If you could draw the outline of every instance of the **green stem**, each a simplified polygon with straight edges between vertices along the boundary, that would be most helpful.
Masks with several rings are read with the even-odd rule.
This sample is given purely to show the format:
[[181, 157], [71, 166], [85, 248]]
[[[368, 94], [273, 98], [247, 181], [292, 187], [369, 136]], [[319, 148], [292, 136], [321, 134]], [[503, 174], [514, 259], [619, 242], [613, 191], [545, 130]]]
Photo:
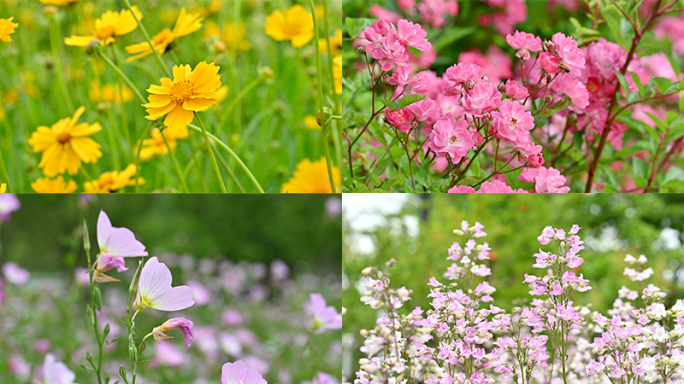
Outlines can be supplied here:
[[[313, 0], [309, 0], [309, 3], [312, 15], [314, 26], [314, 43], [316, 51], [316, 57], [317, 75], [318, 79], [317, 83], [318, 93], [318, 109], [322, 120], [324, 120], [324, 105], [323, 101], [322, 74], [319, 39], [318, 23], [316, 18], [315, 5]], [[329, 179], [331, 187], [331, 193], [335, 193], [337, 190], [333, 175], [332, 163], [329, 152], [327, 136], [325, 132], [325, 126], [321, 126], [321, 130], [323, 141], [325, 157], [327, 166]]]
[[[338, 110], [340, 106], [339, 97], [335, 89], [334, 78], [334, 71], [333, 58], [330, 41], [330, 32], [328, 18], [329, 16], [327, 0], [322, 0], [324, 11], [324, 31], [326, 38], [326, 42], [328, 50], [328, 62], [330, 81], [334, 104], [335, 109], [332, 114], [338, 113], [342, 113], [342, 111]], [[335, 125], [338, 129], [333, 131], [333, 140], [337, 156], [338, 165], [341, 167], [343, 154], [341, 145], [342, 127], [340, 120], [343, 118], [340, 116], [332, 116], [332, 118], [336, 120]]]
[[135, 85], [121, 70], [115, 63], [100, 50], [96, 51], [100, 57], [118, 73], [121, 78], [125, 82], [129, 85], [136, 95], [141, 101], [144, 105], [147, 102]]
[[231, 101], [229, 105], [228, 105], [223, 113], [223, 116], [220, 122], [219, 127], [223, 128], [227, 119], [231, 114], [231, 113], [234, 108], [241, 100], [246, 95], [263, 80], [263, 75], [256, 78], [236, 95]]
[[169, 144], [164, 132], [164, 130], [160, 130], [160, 133], [163, 139], [168, 151], [170, 155], [176, 172], [181, 184], [183, 191], [189, 193], [190, 191], [187, 186], [185, 180], [181, 171], [178, 163], [175, 157], [176, 156], [172, 156], [172, 149]]
[[[209, 193], [204, 179], [204, 172], [202, 171], [201, 156], [201, 152], [194, 163], [194, 165], [199, 176], [199, 180], [204, 193]], [[194, 141], [194, 134], [189, 135], [189, 142], [192, 153], [196, 153], [199, 151], [196, 148]]]
[[[220, 146], [225, 150], [236, 160], [243, 170], [248, 176], [260, 193], [264, 193], [264, 191], [259, 183], [253, 175], [249, 169], [234, 151], [227, 145], [217, 137], [209, 132], [205, 133]], [[189, 124], [188, 127], [194, 130], [200, 132], [204, 132], [201, 128], [192, 124]]]
[[75, 109], [70, 95], [68, 91], [64, 77], [63, 69], [59, 52], [59, 28], [56, 19], [53, 17], [51, 21], [51, 28], [50, 39], [53, 58], [58, 81], [63, 94], [66, 111], [72, 114]]
[[135, 192], [138, 193], [139, 189], [139, 179], [137, 175], [139, 171], [140, 155], [142, 149], [142, 145], [145, 137], [151, 128], [154, 122], [150, 122], [143, 132], [142, 135], [139, 140], [138, 144], [138, 148], [135, 156], [134, 159], [136, 169], [135, 184]]
[[[119, 94], [119, 104], [121, 109], [123, 126], [125, 137], [129, 145], [129, 155], [131, 159], [133, 156], [134, 144], [131, 140], [131, 134], [129, 130], [125, 108], [125, 103], [123, 93], [123, 83], [121, 78], [119, 78], [118, 86]], [[120, 60], [113, 45], [111, 45], [111, 51], [112, 49], [115, 64], [119, 64]]]
[[99, 384], [102, 384], [101, 370], [102, 360], [102, 342], [100, 338], [97, 320], [96, 308], [94, 279], [93, 264], [91, 264], [90, 251], [90, 240], [86, 223], [84, 218], [83, 223], [84, 248], [86, 255], [89, 268], [89, 276], [91, 300], [91, 309], [92, 323], [99, 349], [98, 365], [96, 366], [91, 362], [96, 373]]
[[241, 193], [246, 193], [246, 192], [233, 171], [226, 161], [221, 155], [221, 154], [217, 152], [217, 156], [219, 160], [222, 164], [226, 170], [237, 186]]
[[7, 191], [11, 193], [12, 189], [8, 174], [5, 166], [2, 154], [2, 151], [0, 147], [0, 170], [4, 179], [4, 180], [7, 184]]
[[172, 77], [170, 72], [164, 63], [160, 54], [155, 48], [150, 36], [144, 26], [140, 21], [135, 13], [132, 8], [129, 0], [123, 0], [125, 4], [135, 19], [142, 32], [149, 44], [159, 64], [168, 78]]
[[204, 127], [202, 122], [198, 114], [196, 112], [195, 117], [197, 122], [204, 136], [207, 148], [210, 154], [211, 159], [218, 179], [220, 184], [221, 189], [223, 193], [228, 193], [225, 186], [214, 154], [213, 149], [206, 130]]
[[[107, 131], [110, 143], [114, 165], [117, 170], [121, 169], [121, 165], [118, 153], [118, 149], [116, 144], [116, 140], [114, 134], [113, 129], [107, 129]], [[110, 108], [107, 109], [107, 114], [111, 122], [112, 127], [117, 127], [116, 122]]]

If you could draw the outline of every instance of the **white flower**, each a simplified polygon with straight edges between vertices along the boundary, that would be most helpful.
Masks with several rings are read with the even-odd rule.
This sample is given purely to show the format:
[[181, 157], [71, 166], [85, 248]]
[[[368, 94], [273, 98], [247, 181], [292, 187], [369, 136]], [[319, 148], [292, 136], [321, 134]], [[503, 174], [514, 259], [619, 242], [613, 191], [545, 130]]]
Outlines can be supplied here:
[[649, 313], [654, 319], [659, 320], [666, 316], [666, 311], [665, 307], [662, 303], [658, 303], [651, 306]]
[[669, 337], [668, 333], [663, 329], [665, 328], [659, 327], [655, 332], [653, 336], [653, 339], [661, 343], [667, 340]]
[[635, 263], [637, 261], [632, 255], [628, 254], [627, 254], [624, 260], [626, 263], [631, 264]]

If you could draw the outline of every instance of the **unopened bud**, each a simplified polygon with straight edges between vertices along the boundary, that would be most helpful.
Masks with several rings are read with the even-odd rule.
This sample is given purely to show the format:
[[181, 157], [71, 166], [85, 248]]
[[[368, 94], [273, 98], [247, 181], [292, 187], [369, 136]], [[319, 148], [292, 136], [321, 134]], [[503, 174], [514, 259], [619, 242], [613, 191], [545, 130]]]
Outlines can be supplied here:
[[500, 83], [497, 87], [497, 89], [500, 91], [498, 92], [504, 93], [505, 91], [505, 87], [504, 83]]
[[98, 39], [96, 38], [89, 42], [85, 48], [85, 53], [89, 55], [91, 55], [93, 54], [95, 49], [101, 45], [101, 41]]

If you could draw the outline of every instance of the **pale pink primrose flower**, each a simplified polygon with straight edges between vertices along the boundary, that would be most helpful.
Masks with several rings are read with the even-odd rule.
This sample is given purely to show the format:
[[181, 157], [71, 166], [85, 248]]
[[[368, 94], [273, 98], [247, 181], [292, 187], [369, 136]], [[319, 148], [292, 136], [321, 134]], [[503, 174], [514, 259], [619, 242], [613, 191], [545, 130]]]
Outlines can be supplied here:
[[222, 369], [221, 384], [266, 384], [266, 380], [262, 376], [257, 370], [248, 368], [244, 362], [240, 361], [236, 361], [235, 363], [227, 363], [223, 365]]
[[541, 39], [529, 33], [516, 31], [513, 35], [509, 34], [506, 36], [506, 40], [509, 45], [513, 48], [517, 50], [516, 56], [523, 60], [530, 60], [530, 51], [535, 52], [539, 52], [542, 48], [541, 43]]
[[333, 306], [326, 306], [326, 302], [322, 295], [318, 293], [311, 293], [309, 302], [305, 304], [305, 309], [308, 314], [313, 320], [311, 327], [313, 331], [317, 331], [322, 332], [328, 330], [342, 329], [342, 317]]
[[529, 94], [527, 88], [518, 82], [514, 80], [508, 80], [505, 85], [504, 88], [506, 95], [514, 99], [519, 100], [524, 100]]
[[0, 222], [9, 220], [11, 213], [17, 211], [21, 206], [19, 200], [15, 194], [6, 193], [2, 193], [0, 196]]
[[152, 257], [144, 266], [141, 273], [135, 302], [133, 306], [135, 310], [143, 310], [147, 307], [164, 311], [177, 311], [188, 308], [195, 303], [192, 297], [192, 289], [187, 286], [172, 287], [172, 274], [166, 265], [158, 261], [157, 257]]
[[126, 228], [121, 228], [113, 227], [108, 217], [104, 211], [101, 211], [98, 218], [97, 229], [97, 238], [101, 254], [108, 253], [115, 257], [135, 257], [146, 256], [149, 254], [145, 251], [145, 247], [141, 242], [137, 241], [133, 232]]
[[15, 262], [6, 262], [2, 268], [3, 274], [6, 280], [12, 284], [17, 286], [21, 286], [25, 284], [29, 281], [30, 277], [29, 271], [21, 267]]
[[157, 343], [161, 343], [164, 339], [174, 339], [164, 333], [174, 329], [180, 329], [182, 333], [183, 338], [186, 343], [188, 348], [191, 346], [191, 342], [189, 341], [193, 339], [193, 322], [184, 318], [172, 318], [163, 323], [162, 325], [153, 329], [153, 332], [146, 336], [145, 338], [152, 335]]
[[448, 153], [453, 164], [460, 162], [462, 158], [467, 156], [467, 152], [474, 146], [473, 133], [467, 129], [469, 125], [464, 119], [456, 120], [452, 118], [440, 120], [434, 124], [433, 129], [428, 139], [428, 146], [439, 156], [446, 156]]
[[43, 366], [44, 376], [46, 384], [75, 384], [76, 375], [62, 362], [58, 362], [54, 356], [50, 353], [46, 354]]

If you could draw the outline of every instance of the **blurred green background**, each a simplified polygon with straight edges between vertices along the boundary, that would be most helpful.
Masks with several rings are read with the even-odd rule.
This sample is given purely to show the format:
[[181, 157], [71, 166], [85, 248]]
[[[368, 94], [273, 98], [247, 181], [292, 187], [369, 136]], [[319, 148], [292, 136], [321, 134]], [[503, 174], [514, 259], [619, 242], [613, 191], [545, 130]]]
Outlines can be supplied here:
[[[412, 301], [402, 309], [408, 311], [416, 306], [429, 309], [427, 281], [432, 275], [443, 281], [443, 274], [452, 262], [447, 260], [447, 248], [463, 238], [451, 233], [464, 220], [482, 223], [488, 236], [480, 241], [487, 241], [493, 250], [492, 275], [488, 279], [496, 289], [493, 304], [507, 310], [530, 300], [528, 285], [522, 283], [525, 273], [539, 275], [544, 270], [531, 268], [535, 259], [533, 255], [541, 246], [536, 239], [546, 225], [569, 230], [573, 223], [583, 227], [579, 234], [587, 247], [579, 255], [585, 259], [580, 271], [591, 282], [592, 290], [575, 295], [577, 303], [590, 304], [592, 309], [605, 312], [617, 297], [617, 292], [623, 285], [636, 290], [640, 286], [623, 276], [625, 254], [646, 255], [649, 260], [647, 265], [655, 270], [655, 275], [643, 283], [659, 285], [668, 295], [666, 305], [672, 305], [676, 299], [684, 298], [682, 232], [684, 228], [684, 207], [682, 194], [646, 194], [642, 195], [608, 194], [585, 195], [579, 194], [556, 195], [548, 194], [445, 194], [409, 196], [398, 213], [381, 214], [376, 228], [362, 228], [359, 220], [369, 222], [369, 217], [350, 214], [349, 204], [360, 202], [344, 199], [343, 246], [343, 305], [348, 311], [344, 318], [344, 331], [349, 340], [354, 358], [348, 359], [355, 367], [359, 357], [360, 329], [373, 327], [377, 312], [360, 302], [360, 271], [370, 264], [386, 269], [384, 263], [394, 257], [398, 264], [390, 270], [393, 286], [413, 289]], [[371, 206], [380, 207], [386, 205], [391, 196], [368, 196]], [[359, 247], [362, 242], [372, 244], [373, 252], [363, 252], [369, 247]], [[350, 364], [345, 364], [345, 377], [352, 373]]]
[[[340, 195], [239, 195], [199, 194], [192, 195], [164, 194], [42, 195], [17, 195], [22, 205], [21, 209], [13, 214], [9, 221], [1, 224], [2, 261], [12, 260], [33, 271], [63, 271], [71, 274], [75, 265], [87, 266], [81, 235], [81, 221], [86, 218], [95, 254], [97, 252], [96, 225], [100, 208], [106, 212], [115, 227], [128, 227], [145, 244], [150, 255], [158, 255], [162, 252], [188, 253], [198, 257], [216, 257], [221, 255], [233, 261], [242, 260], [268, 262], [278, 258], [302, 272], [339, 273], [341, 256], [341, 218], [326, 211], [326, 203], [340, 202]], [[91, 196], [90, 204], [78, 203], [85, 196]]]

